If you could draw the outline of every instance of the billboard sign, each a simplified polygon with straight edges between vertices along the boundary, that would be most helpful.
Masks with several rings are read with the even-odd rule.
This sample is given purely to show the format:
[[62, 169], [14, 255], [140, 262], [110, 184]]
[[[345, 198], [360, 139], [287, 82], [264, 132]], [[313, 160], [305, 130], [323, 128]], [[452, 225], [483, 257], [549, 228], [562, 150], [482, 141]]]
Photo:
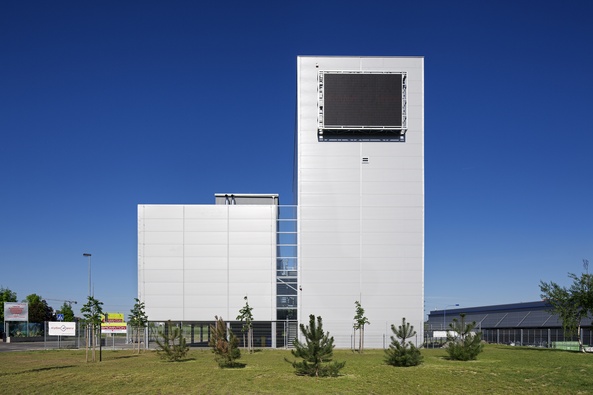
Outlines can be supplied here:
[[49, 336], [76, 336], [76, 322], [61, 322], [57, 321], [55, 322], [49, 322]]
[[116, 333], [123, 334], [127, 333], [127, 323], [123, 323], [119, 322], [121, 323], [102, 323], [101, 326], [101, 333], [105, 334], [110, 333]]
[[28, 303], [26, 302], [20, 303], [8, 302], [4, 302], [4, 321], [28, 321]]

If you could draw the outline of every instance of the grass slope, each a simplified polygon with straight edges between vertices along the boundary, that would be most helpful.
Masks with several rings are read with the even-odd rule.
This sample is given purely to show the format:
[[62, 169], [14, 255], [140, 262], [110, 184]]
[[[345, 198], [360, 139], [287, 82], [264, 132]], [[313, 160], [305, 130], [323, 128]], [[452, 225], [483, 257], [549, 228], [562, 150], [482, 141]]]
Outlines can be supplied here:
[[444, 350], [422, 350], [425, 360], [423, 365], [410, 368], [397, 368], [383, 364], [383, 350], [368, 350], [362, 356], [345, 350], [335, 350], [334, 359], [347, 362], [340, 377], [320, 379], [296, 376], [293, 369], [283, 358], [293, 359], [288, 350], [264, 350], [251, 354], [244, 353], [240, 361], [247, 364], [243, 369], [219, 369], [210, 350], [191, 350], [186, 360], [176, 363], [162, 362], [152, 350], [137, 356], [131, 351], [104, 351], [102, 363], [85, 363], [84, 350], [78, 351], [62, 350], [0, 353], [0, 394], [71, 394], [75, 393], [94, 394], [194, 394], [198, 393], [219, 394], [265, 393], [274, 394], [346, 394], [350, 393], [379, 394], [397, 393], [420, 394], [507, 394], [511, 393], [534, 394], [593, 394], [593, 355], [555, 350], [488, 345], [477, 361], [465, 362], [448, 361]]

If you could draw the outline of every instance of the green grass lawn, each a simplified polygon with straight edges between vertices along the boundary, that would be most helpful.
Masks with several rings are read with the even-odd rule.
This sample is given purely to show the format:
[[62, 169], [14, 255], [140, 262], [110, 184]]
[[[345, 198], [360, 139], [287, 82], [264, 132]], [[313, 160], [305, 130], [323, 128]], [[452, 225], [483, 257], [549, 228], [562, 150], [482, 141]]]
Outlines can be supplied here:
[[368, 350], [362, 356], [342, 349], [334, 352], [334, 360], [347, 361], [341, 376], [336, 378], [313, 378], [296, 376], [291, 366], [283, 358], [292, 358], [289, 351], [264, 349], [251, 355], [244, 353], [240, 361], [247, 364], [240, 369], [219, 369], [209, 349], [191, 350], [186, 361], [174, 363], [161, 361], [153, 350], [136, 356], [131, 350], [119, 351], [103, 350], [103, 362], [86, 363], [84, 350], [61, 350], [0, 353], [0, 394], [150, 394], [235, 394], [248, 393], [293, 394], [500, 394], [593, 394], [593, 355], [573, 352], [543, 349], [487, 345], [477, 361], [461, 362], [446, 360], [446, 351], [437, 349], [422, 350], [426, 362], [419, 367], [397, 368], [383, 364], [383, 350]]

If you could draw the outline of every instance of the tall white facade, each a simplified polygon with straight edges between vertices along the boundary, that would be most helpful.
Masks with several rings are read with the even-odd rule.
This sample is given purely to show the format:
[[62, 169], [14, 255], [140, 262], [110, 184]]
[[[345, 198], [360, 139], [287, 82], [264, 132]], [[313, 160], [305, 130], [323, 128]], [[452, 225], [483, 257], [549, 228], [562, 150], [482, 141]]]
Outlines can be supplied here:
[[415, 327], [418, 336], [411, 340], [420, 346], [423, 336], [424, 262], [424, 76], [422, 57], [298, 57], [295, 190], [296, 210], [289, 208], [297, 219], [283, 220], [277, 195], [217, 195], [215, 205], [138, 205], [138, 294], [151, 321], [175, 321], [201, 325], [217, 316], [233, 321], [244, 304], [243, 296], [248, 296], [256, 320], [264, 327], [260, 337], [271, 347], [289, 345], [298, 334], [296, 323], [308, 324], [310, 314], [323, 317], [324, 329], [334, 337], [336, 346], [342, 348], [356, 347], [358, 341], [353, 329], [356, 301], [360, 301], [370, 324], [365, 327], [365, 346], [371, 348], [388, 347], [392, 324], [400, 325], [403, 317]]
[[[422, 339], [424, 279], [424, 87], [423, 57], [299, 57], [297, 87], [297, 165], [296, 174], [298, 214], [299, 292], [298, 321], [307, 324], [309, 314], [322, 316], [325, 330], [334, 336], [337, 347], [349, 347], [354, 344], [353, 323], [356, 301], [360, 301], [371, 324], [365, 327], [365, 347], [382, 347], [389, 343], [390, 324], [400, 325], [403, 317], [416, 328], [419, 345]], [[405, 121], [399, 138], [384, 134], [379, 126], [367, 136], [365, 128], [357, 134], [326, 139], [320, 131], [321, 117], [329, 117], [329, 112], [323, 113], [323, 98], [327, 99], [329, 92], [323, 92], [324, 72], [378, 75], [393, 73], [403, 76], [404, 97], [402, 110]], [[354, 100], [346, 93], [335, 101], [348, 102]]]

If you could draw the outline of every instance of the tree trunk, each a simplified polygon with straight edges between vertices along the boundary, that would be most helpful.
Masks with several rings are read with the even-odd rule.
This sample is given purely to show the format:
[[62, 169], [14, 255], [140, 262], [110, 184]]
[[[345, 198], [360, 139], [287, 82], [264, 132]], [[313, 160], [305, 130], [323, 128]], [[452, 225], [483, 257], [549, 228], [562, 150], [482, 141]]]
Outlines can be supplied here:
[[89, 363], [88, 362], [89, 346], [89, 328], [88, 325], [85, 329], [85, 362]]

